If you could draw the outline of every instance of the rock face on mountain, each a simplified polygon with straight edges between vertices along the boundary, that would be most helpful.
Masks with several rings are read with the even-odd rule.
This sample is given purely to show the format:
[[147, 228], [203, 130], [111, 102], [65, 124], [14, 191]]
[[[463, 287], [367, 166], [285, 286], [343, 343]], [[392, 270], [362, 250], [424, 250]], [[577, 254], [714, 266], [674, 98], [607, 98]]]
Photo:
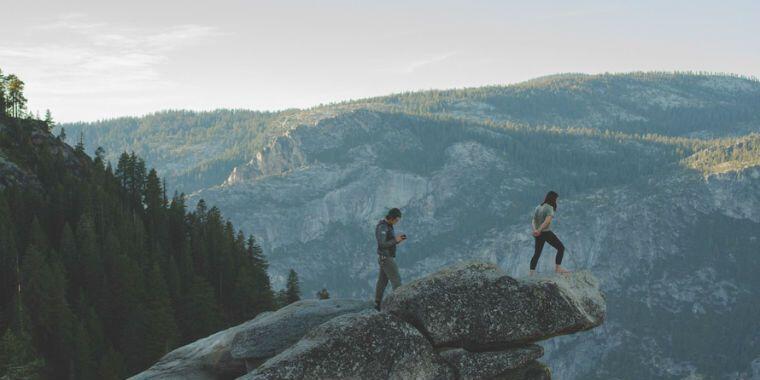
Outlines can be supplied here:
[[[17, 125], [18, 121], [5, 117], [0, 117], [0, 130], [7, 128], [24, 128], [29, 130], [29, 138], [32, 145], [38, 152], [45, 151], [45, 155], [55, 155], [61, 157], [65, 169], [77, 174], [82, 172], [86, 166], [86, 162], [85, 158], [77, 155], [74, 149], [53, 136], [48, 131], [45, 123], [37, 120], [24, 120], [23, 127]], [[0, 190], [12, 186], [17, 186], [29, 189], [39, 189], [41, 185], [40, 181], [34, 173], [36, 171], [26, 167], [20, 166], [7, 157], [5, 152], [0, 148]]]
[[476, 351], [542, 340], [553, 336], [587, 330], [600, 325], [604, 319], [606, 305], [598, 289], [597, 280], [588, 272], [581, 272], [568, 276], [519, 280], [509, 277], [495, 265], [475, 262], [453, 266], [407, 284], [384, 300], [383, 308], [418, 327], [438, 347], [464, 347], [469, 350]]
[[264, 359], [274, 356], [295, 343], [309, 331], [315, 327], [333, 318], [343, 314], [356, 312], [373, 307], [370, 302], [355, 300], [327, 299], [329, 300], [304, 300], [296, 302], [264, 317], [258, 318], [256, 323], [242, 330], [236, 334], [232, 342], [231, 354], [233, 358], [247, 361], [250, 367]]
[[241, 168], [236, 167], [225, 182], [231, 184], [247, 179], [276, 174], [301, 166], [305, 163], [304, 155], [293, 142], [295, 141], [286, 135], [275, 138], [263, 151], [258, 153], [248, 164]]
[[7, 187], [15, 186], [19, 186], [35, 188], [39, 188], [39, 180], [34, 176], [30, 174], [5, 157], [2, 151], [0, 151], [0, 190], [1, 190]]
[[[368, 302], [351, 300], [309, 300], [297, 302], [276, 312], [263, 314], [250, 321], [200, 340], [171, 352], [150, 368], [132, 379], [225, 379], [240, 376], [245, 380], [284, 379], [489, 379], [526, 380], [551, 379], [550, 370], [535, 360], [543, 356], [543, 348], [532, 343], [559, 334], [569, 334], [601, 325], [605, 316], [605, 303], [597, 281], [588, 273], [537, 279], [515, 279], [507, 276], [491, 264], [472, 262], [444, 269], [418, 281], [403, 286], [387, 299], [382, 313], [370, 308]], [[419, 297], [432, 296], [428, 291], [450, 292], [447, 302], [439, 297], [431, 303], [422, 303]], [[441, 340], [436, 337], [442, 331], [451, 334], [461, 333], [469, 337]], [[508, 319], [499, 318], [496, 314], [512, 314]], [[247, 375], [243, 366], [243, 359], [248, 364]], [[528, 326], [529, 335], [519, 326]], [[481, 300], [468, 303], [465, 298]]]

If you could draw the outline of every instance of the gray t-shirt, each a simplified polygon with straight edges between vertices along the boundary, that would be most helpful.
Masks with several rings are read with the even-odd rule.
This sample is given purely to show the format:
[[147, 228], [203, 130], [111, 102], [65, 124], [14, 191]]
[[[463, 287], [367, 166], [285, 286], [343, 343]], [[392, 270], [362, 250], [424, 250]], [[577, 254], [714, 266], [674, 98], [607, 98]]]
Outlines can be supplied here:
[[[533, 225], [534, 229], [538, 229], [543, 223], [548, 216], [553, 216], [555, 212], [552, 206], [549, 203], [537, 206], [534, 212], [533, 219]], [[551, 231], [551, 224], [545, 228], [541, 231]]]

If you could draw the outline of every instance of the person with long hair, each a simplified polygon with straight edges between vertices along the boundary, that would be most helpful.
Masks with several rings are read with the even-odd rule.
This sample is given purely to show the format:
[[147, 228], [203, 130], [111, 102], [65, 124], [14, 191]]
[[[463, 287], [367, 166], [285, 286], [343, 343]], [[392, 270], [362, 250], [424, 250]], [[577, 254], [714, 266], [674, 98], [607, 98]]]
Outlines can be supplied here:
[[555, 272], [561, 274], [571, 273], [561, 266], [564, 253], [564, 245], [559, 239], [551, 230], [551, 224], [557, 208], [558, 193], [554, 191], [549, 191], [546, 195], [544, 201], [539, 205], [535, 209], [531, 223], [535, 244], [534, 254], [530, 262], [530, 275], [534, 275], [537, 264], [542, 252], [545, 243], [548, 243], [557, 250], [555, 261]]

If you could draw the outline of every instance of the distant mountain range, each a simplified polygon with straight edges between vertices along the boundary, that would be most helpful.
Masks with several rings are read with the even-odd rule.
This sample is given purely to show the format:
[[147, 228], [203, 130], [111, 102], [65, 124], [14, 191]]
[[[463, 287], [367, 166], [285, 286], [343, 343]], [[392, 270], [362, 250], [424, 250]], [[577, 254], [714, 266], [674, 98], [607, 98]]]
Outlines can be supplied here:
[[658, 73], [633, 73], [618, 75], [598, 75], [566, 74], [544, 77], [511, 86], [495, 86], [455, 90], [438, 90], [398, 94], [382, 97], [358, 100], [307, 109], [275, 112], [260, 112], [245, 110], [218, 110], [210, 112], [178, 111], [163, 111], [143, 117], [126, 117], [90, 123], [75, 123], [63, 124], [71, 140], [77, 139], [81, 132], [88, 149], [103, 146], [113, 161], [124, 150], [134, 151], [144, 156], [164, 174], [172, 185], [187, 193], [220, 184], [233, 168], [253, 158], [275, 137], [302, 124], [313, 124], [323, 119], [360, 109], [472, 120], [478, 122], [512, 123], [521, 125], [548, 126], [562, 129], [579, 128], [642, 134], [650, 133], [707, 139], [747, 134], [758, 131], [758, 81], [737, 76]]
[[[411, 237], [398, 251], [402, 277], [405, 282], [457, 261], [475, 259], [495, 262], [512, 275], [525, 275], [533, 247], [527, 226], [532, 209], [550, 188], [561, 194], [555, 230], [568, 248], [565, 264], [571, 268], [589, 268], [601, 281], [608, 298], [608, 323], [594, 331], [548, 342], [546, 361], [558, 379], [618, 379], [747, 378], [760, 373], [760, 233], [760, 81], [736, 76], [677, 73], [635, 73], [611, 75], [557, 75], [508, 86], [407, 93], [298, 110], [268, 113], [234, 110], [208, 112], [166, 111], [144, 117], [62, 125], [70, 137], [81, 134], [89, 152], [102, 145], [113, 158], [124, 150], [134, 150], [169, 180], [168, 186], [191, 194], [191, 202], [203, 198], [247, 232], [258, 236], [271, 262], [272, 281], [281, 285], [289, 267], [299, 272], [308, 293], [325, 287], [338, 296], [369, 297], [376, 275], [372, 228], [388, 207], [401, 207], [405, 216], [398, 228]], [[547, 273], [553, 260], [553, 249], [546, 249], [539, 269]]]

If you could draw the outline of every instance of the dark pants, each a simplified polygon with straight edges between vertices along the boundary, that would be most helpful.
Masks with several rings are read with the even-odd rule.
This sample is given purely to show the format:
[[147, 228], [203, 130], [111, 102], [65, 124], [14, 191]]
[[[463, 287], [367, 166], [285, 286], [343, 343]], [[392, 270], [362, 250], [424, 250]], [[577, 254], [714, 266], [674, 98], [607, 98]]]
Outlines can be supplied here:
[[380, 305], [382, 301], [384, 292], [389, 280], [391, 283], [394, 290], [400, 286], [401, 286], [401, 281], [397, 265], [396, 264], [394, 258], [381, 256], [378, 258], [379, 266], [379, 272], [376, 287], [376, 292], [375, 299], [376, 305]]
[[543, 249], [545, 243], [548, 243], [557, 250], [555, 261], [556, 265], [560, 265], [562, 261], [564, 252], [564, 246], [557, 236], [551, 231], [543, 231], [538, 237], [534, 237], [535, 241], [535, 251], [530, 263], [530, 269], [535, 270]]

